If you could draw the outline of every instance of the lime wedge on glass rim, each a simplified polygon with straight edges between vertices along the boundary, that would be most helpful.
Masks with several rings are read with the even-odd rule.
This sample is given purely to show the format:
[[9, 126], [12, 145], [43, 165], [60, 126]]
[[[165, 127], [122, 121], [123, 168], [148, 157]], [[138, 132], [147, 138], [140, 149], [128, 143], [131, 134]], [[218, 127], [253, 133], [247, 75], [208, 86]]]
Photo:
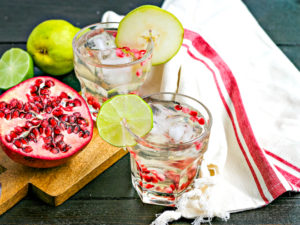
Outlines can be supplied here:
[[153, 115], [151, 107], [140, 97], [136, 95], [132, 94], [128, 94], [124, 95], [118, 95], [108, 100], [102, 105], [97, 117], [96, 123], [100, 135], [104, 140], [112, 145], [120, 147], [131, 146], [136, 144], [134, 137], [130, 133], [126, 127], [126, 126], [136, 135], [141, 137], [145, 135], [150, 132], [153, 126]]
[[33, 77], [34, 72], [33, 65], [33, 61], [30, 55], [25, 51], [19, 48], [10, 48], [12, 49], [6, 51], [2, 56], [0, 60], [0, 88], [5, 90], [10, 88], [29, 78]]

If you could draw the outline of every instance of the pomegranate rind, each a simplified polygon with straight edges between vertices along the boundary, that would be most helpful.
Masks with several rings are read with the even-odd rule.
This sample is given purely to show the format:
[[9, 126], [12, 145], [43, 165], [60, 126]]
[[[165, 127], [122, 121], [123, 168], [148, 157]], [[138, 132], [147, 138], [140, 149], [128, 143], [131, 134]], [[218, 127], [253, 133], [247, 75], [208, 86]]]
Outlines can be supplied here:
[[[58, 97], [63, 91], [72, 99], [79, 99], [82, 105], [72, 108], [75, 110], [68, 112], [63, 111], [66, 115], [70, 115], [76, 112], [79, 112], [81, 116], [86, 122], [84, 130], [90, 134], [85, 136], [84, 138], [80, 138], [77, 133], [66, 134], [66, 131], [61, 131], [64, 136], [66, 144], [71, 145], [71, 149], [64, 152], [61, 151], [55, 155], [41, 146], [45, 143], [40, 139], [38, 139], [37, 143], [31, 142], [29, 146], [33, 148], [33, 152], [26, 153], [21, 149], [16, 147], [13, 142], [9, 142], [5, 140], [5, 135], [12, 131], [17, 126], [25, 126], [26, 120], [17, 118], [8, 120], [4, 118], [0, 118], [0, 144], [5, 153], [13, 160], [17, 162], [31, 167], [44, 168], [52, 167], [60, 165], [64, 163], [72, 156], [73, 156], [83, 149], [91, 140], [93, 135], [93, 121], [87, 105], [83, 98], [74, 89], [54, 78], [46, 76], [37, 77], [31, 78], [19, 84], [5, 92], [0, 97], [0, 102], [9, 102], [13, 99], [16, 99], [25, 103], [27, 99], [26, 94], [30, 93], [30, 89], [37, 79], [41, 79], [44, 83], [47, 81], [53, 81], [55, 85], [51, 88], [51, 97]], [[43, 112], [39, 115], [39, 119], [48, 119], [54, 115]], [[64, 101], [70, 100], [69, 98]]]

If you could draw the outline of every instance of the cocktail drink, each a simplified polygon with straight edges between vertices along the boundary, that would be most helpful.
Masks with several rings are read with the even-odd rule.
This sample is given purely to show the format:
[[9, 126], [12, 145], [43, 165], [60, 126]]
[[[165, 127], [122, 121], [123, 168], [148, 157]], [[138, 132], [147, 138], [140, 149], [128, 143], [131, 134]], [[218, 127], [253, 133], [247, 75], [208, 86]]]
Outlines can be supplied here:
[[184, 95], [172, 93], [159, 93], [143, 98], [149, 104], [152, 109], [153, 115], [153, 127], [147, 135], [140, 137], [129, 129], [130, 132], [134, 137], [137, 144], [127, 148], [130, 153], [131, 161], [132, 183], [144, 203], [149, 203], [170, 206], [174, 206], [180, 195], [189, 189], [194, 180], [197, 175], [199, 166], [201, 166], [203, 155], [207, 148], [212, 120], [209, 110], [200, 102], [195, 99]]
[[77, 77], [80, 82], [82, 95], [87, 102], [93, 118], [94, 120], [103, 102], [115, 95], [133, 93], [138, 94], [139, 89], [146, 79], [151, 67], [151, 63], [153, 44], [151, 37], [142, 49], [131, 49], [125, 46], [119, 48], [116, 46], [115, 39], [118, 29], [119, 23], [98, 23], [86, 27], [77, 33], [73, 40], [74, 62], [74, 69]]

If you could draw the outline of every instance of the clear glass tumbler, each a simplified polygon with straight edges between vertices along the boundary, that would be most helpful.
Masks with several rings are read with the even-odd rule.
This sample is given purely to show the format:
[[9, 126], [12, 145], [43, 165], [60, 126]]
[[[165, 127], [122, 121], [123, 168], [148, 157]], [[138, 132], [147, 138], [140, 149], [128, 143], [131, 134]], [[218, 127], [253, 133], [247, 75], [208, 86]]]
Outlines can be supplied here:
[[73, 40], [74, 64], [75, 73], [81, 85], [82, 96], [86, 101], [92, 114], [93, 119], [95, 119], [102, 103], [113, 96], [119, 94], [126, 94], [130, 93], [134, 94], [138, 94], [139, 89], [142, 85], [147, 77], [151, 68], [151, 62], [153, 47], [153, 41], [150, 39], [144, 49], [131, 49], [126, 46], [118, 48], [115, 43], [115, 38], [117, 34], [119, 23], [111, 22], [107, 23], [99, 23], [88, 26], [80, 30], [75, 36]]
[[188, 190], [193, 182], [198, 173], [204, 154], [207, 149], [212, 122], [212, 117], [210, 112], [202, 103], [195, 99], [185, 95], [165, 92], [149, 95], [143, 99], [151, 106], [153, 113], [153, 128], [146, 136], [140, 137], [135, 134], [128, 128], [131, 135], [133, 135], [137, 143], [135, 146], [127, 147], [128, 151], [130, 152], [132, 181], [134, 187], [144, 203], [155, 204], [169, 206], [174, 206], [181, 194]]

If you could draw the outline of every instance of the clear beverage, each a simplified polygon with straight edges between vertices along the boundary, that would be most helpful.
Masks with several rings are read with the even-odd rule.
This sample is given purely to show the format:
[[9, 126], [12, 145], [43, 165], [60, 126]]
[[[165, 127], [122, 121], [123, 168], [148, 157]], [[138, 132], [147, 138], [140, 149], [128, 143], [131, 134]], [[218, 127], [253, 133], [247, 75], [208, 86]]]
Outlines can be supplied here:
[[115, 39], [119, 23], [99, 23], [84, 28], [76, 34], [73, 41], [74, 61], [74, 67], [75, 73], [81, 85], [81, 89], [82, 95], [86, 101], [92, 114], [94, 120], [103, 102], [115, 95], [132, 93], [134, 94], [138, 94], [139, 89], [143, 84], [149, 73], [151, 68], [151, 61], [153, 44], [151, 39], [143, 49], [130, 49], [125, 46], [121, 48], [116, 48]]
[[131, 161], [132, 183], [144, 203], [173, 206], [181, 195], [190, 188], [201, 164], [205, 152], [207, 148], [212, 120], [211, 115], [207, 108], [201, 103], [194, 99], [184, 95], [169, 93], [158, 93], [145, 98], [146, 102], [151, 106], [153, 113], [153, 128], [145, 137], [139, 137], [133, 134], [138, 144], [131, 147], [127, 147], [131, 156]]

